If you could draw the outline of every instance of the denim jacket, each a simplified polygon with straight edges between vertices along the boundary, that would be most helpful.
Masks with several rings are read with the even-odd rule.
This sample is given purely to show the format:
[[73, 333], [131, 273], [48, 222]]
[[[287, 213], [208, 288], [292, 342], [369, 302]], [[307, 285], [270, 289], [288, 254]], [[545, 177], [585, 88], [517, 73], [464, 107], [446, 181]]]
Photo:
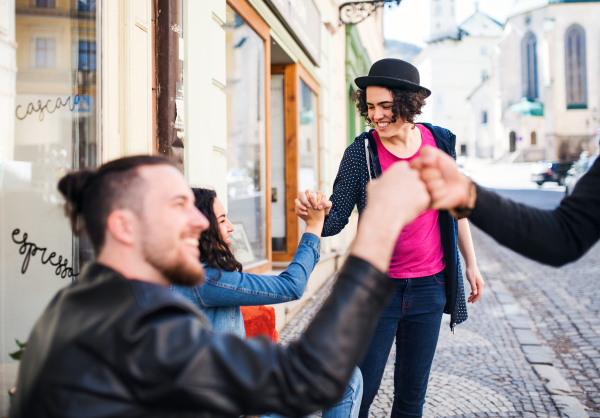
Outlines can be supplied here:
[[312, 233], [305, 233], [302, 237], [295, 255], [287, 269], [278, 276], [259, 275], [242, 272], [220, 270], [213, 268], [205, 267], [205, 280], [203, 284], [193, 288], [181, 286], [172, 286], [175, 290], [181, 293], [203, 312], [216, 331], [230, 333], [245, 339], [245, 329], [240, 306], [268, 305], [282, 303], [299, 299], [303, 294], [310, 275], [320, 258], [320, 239]]
[[[326, 237], [338, 234], [346, 225], [354, 207], [357, 206], [360, 215], [366, 206], [366, 186], [370, 179], [379, 177], [382, 172], [375, 140], [371, 131], [360, 134], [346, 150], [342, 159], [333, 187], [333, 191], [331, 196], [332, 206], [330, 213], [326, 216], [322, 236]], [[451, 315], [450, 328], [454, 330], [455, 325], [464, 322], [468, 317], [457, 242], [458, 230], [457, 220], [446, 211], [439, 211], [439, 219], [441, 238], [444, 254], [447, 301], [444, 312]], [[421, 124], [431, 131], [436, 143], [437, 147], [456, 159], [456, 136], [449, 130], [426, 123]], [[367, 163], [365, 145], [365, 139], [369, 140], [367, 148], [369, 152], [370, 172]]]

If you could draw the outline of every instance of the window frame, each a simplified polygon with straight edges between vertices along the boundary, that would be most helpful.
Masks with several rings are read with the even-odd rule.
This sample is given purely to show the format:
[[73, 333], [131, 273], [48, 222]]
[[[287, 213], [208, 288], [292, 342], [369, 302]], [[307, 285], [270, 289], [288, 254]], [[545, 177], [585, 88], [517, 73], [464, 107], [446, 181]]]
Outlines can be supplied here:
[[272, 252], [272, 260], [276, 262], [284, 262], [291, 261], [297, 249], [301, 236], [301, 223], [295, 212], [295, 200], [299, 191], [299, 179], [300, 157], [298, 135], [300, 128], [299, 102], [300, 98], [300, 80], [316, 95], [317, 153], [317, 183], [320, 190], [322, 186], [321, 180], [320, 103], [320, 89], [318, 84], [300, 63], [282, 65], [272, 65], [270, 74], [284, 74], [285, 121], [284, 128], [285, 141], [286, 215], [286, 252]]

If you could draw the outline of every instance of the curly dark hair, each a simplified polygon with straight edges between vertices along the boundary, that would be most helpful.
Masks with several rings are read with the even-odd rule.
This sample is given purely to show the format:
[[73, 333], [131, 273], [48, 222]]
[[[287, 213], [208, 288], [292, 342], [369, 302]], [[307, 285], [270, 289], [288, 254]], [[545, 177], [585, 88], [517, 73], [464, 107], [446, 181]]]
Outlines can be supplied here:
[[206, 217], [209, 221], [209, 228], [201, 234], [199, 242], [200, 256], [200, 261], [210, 267], [218, 269], [220, 274], [221, 270], [230, 271], [237, 271], [241, 272], [243, 268], [241, 263], [236, 260], [228, 244], [222, 239], [217, 218], [214, 212], [214, 202], [217, 197], [216, 191], [209, 189], [197, 188], [193, 188], [195, 199], [195, 205]]
[[[406, 123], [414, 124], [414, 118], [422, 113], [421, 109], [425, 105], [428, 94], [424, 89], [417, 92], [397, 89], [387, 89], [392, 93], [393, 99], [393, 103], [392, 107], [393, 115], [392, 123], [396, 122], [398, 117]], [[352, 100], [356, 102], [356, 108], [360, 115], [364, 118], [367, 125], [372, 126], [372, 122], [368, 116], [368, 109], [366, 97], [366, 90], [358, 89], [352, 96]]]

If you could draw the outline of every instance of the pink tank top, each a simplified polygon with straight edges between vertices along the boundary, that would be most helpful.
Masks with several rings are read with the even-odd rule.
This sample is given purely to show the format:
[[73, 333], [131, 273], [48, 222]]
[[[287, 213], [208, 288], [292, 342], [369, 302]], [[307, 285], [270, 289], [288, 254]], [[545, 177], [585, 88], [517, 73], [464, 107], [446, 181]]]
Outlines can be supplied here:
[[[437, 210], [429, 210], [424, 212], [414, 221], [403, 229], [396, 243], [388, 272], [390, 278], [404, 279], [428, 276], [441, 272], [444, 268], [443, 251]], [[375, 129], [373, 135], [377, 144], [377, 148], [382, 171], [383, 173], [394, 163], [400, 161], [410, 161], [418, 156], [420, 149], [412, 157], [404, 159], [396, 156], [386, 149], [380, 139]], [[418, 124], [415, 126], [421, 131], [422, 141], [421, 148], [426, 145], [437, 147], [434, 137], [426, 127]]]

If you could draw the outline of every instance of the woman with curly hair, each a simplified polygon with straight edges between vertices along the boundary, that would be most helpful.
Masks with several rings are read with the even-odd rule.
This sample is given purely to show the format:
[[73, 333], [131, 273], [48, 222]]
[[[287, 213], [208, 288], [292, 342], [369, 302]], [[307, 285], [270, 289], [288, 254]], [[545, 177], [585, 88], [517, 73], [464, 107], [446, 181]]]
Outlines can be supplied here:
[[[360, 369], [363, 375], [364, 387], [359, 417], [367, 418], [371, 404], [377, 393], [394, 339], [396, 343], [396, 359], [394, 375], [394, 400], [391, 417], [421, 417], [430, 371], [436, 348], [443, 312], [451, 315], [450, 326], [452, 330], [467, 318], [466, 305], [458, 247], [465, 258], [467, 278], [472, 289], [468, 302], [475, 302], [480, 298], [484, 283], [477, 267], [468, 221], [464, 219], [458, 220], [445, 211], [428, 210], [400, 232], [387, 275], [396, 285], [395, 296], [385, 310]], [[305, 215], [307, 208], [323, 209], [326, 214], [322, 236], [331, 236], [340, 232], [345, 226], [355, 206], [361, 215], [366, 203], [366, 184], [377, 178], [393, 164], [401, 161], [408, 162], [418, 157], [421, 148], [427, 146], [437, 147], [456, 159], [456, 136], [446, 129], [415, 121], [431, 92], [420, 84], [420, 77], [417, 69], [409, 63], [396, 59], [383, 59], [372, 65], [368, 76], [356, 78], [355, 83], [359, 88], [354, 98], [358, 112], [373, 129], [358, 136], [345, 152], [333, 188], [331, 201], [307, 198], [311, 191], [300, 193], [296, 202], [296, 214]]]
[[[214, 190], [198, 188], [194, 188], [195, 205], [209, 221], [209, 228], [201, 234], [199, 242], [200, 258], [205, 270], [205, 280], [203, 284], [194, 288], [173, 285], [174, 289], [182, 294], [200, 309], [211, 323], [215, 331], [231, 333], [243, 338], [247, 335], [240, 307], [276, 304], [301, 299], [310, 275], [320, 258], [320, 239], [324, 218], [324, 211], [308, 210], [299, 217], [306, 222], [306, 228], [294, 257], [288, 268], [277, 276], [252, 274], [244, 272], [242, 264], [236, 260], [231, 247], [230, 234], [235, 230], [228, 218], [224, 207]], [[362, 379], [360, 370], [356, 368], [342, 399], [335, 405], [323, 411], [323, 418], [357, 418], [362, 392]], [[321, 200], [320, 191], [314, 197]], [[277, 415], [269, 414], [271, 418]]]

